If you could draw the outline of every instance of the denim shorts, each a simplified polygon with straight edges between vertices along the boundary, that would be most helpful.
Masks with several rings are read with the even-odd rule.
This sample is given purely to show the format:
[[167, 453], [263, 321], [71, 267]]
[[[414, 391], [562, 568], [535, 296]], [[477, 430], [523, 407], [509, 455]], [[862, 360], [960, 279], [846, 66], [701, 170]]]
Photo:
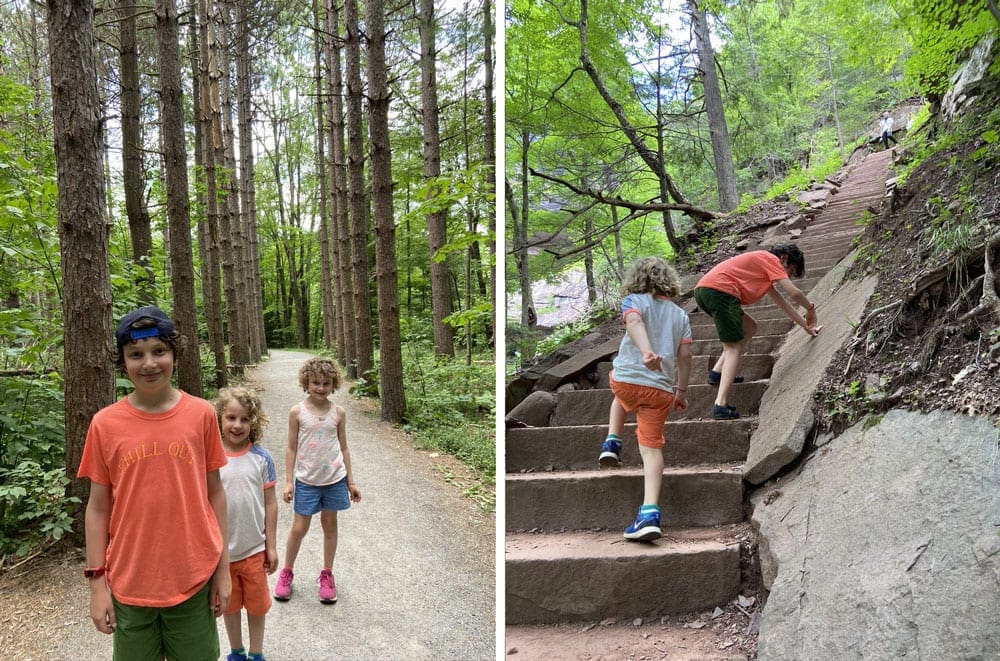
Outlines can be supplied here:
[[346, 477], [330, 485], [318, 486], [309, 485], [295, 479], [294, 492], [294, 513], [306, 516], [311, 516], [323, 510], [347, 510], [350, 506], [349, 491], [347, 485]]

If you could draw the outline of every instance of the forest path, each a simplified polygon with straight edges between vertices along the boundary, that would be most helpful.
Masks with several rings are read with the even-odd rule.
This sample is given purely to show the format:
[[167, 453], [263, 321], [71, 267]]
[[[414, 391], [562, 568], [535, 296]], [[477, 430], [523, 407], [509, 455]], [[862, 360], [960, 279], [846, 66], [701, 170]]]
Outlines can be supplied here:
[[[339, 602], [325, 606], [318, 601], [316, 580], [321, 565], [322, 533], [317, 516], [303, 542], [295, 567], [294, 593], [289, 602], [274, 602], [266, 620], [264, 652], [270, 661], [357, 659], [491, 659], [495, 658], [495, 521], [444, 479], [444, 475], [462, 476], [462, 466], [449, 457], [416, 450], [407, 435], [379, 420], [371, 402], [350, 396], [345, 385], [332, 397], [345, 409], [354, 476], [362, 492], [362, 501], [339, 515], [339, 542], [334, 567]], [[81, 575], [83, 555], [54, 560], [27, 574], [0, 578], [0, 660], [110, 659], [111, 638], [95, 631], [88, 614], [88, 589]], [[297, 370], [310, 354], [272, 349], [270, 359], [248, 371], [248, 383], [258, 390], [271, 421], [262, 444], [275, 459], [279, 492], [284, 482], [284, 453], [288, 410], [305, 396], [297, 383]], [[279, 493], [278, 550], [279, 564], [283, 561], [286, 537], [292, 518], [291, 505], [281, 502]], [[221, 617], [218, 622], [222, 659], [230, 648]], [[278, 573], [268, 577], [272, 591]]]

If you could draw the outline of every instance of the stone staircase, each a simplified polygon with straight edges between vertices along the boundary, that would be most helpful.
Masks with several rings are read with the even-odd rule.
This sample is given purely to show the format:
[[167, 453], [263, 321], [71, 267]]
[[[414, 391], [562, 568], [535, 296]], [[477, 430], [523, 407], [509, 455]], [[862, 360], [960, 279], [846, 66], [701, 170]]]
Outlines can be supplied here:
[[[740, 372], [747, 382], [733, 385], [729, 400], [745, 417], [731, 421], [716, 421], [709, 417], [716, 390], [705, 382], [707, 372], [721, 350], [711, 318], [701, 311], [691, 313], [694, 359], [686, 413], [673, 413], [665, 428], [665, 468], [660, 500], [663, 538], [653, 543], [627, 542], [621, 537], [642, 499], [643, 476], [633, 421], [625, 427], [621, 469], [598, 469], [597, 456], [607, 429], [608, 410], [613, 397], [606, 383], [617, 340], [606, 348], [607, 358], [598, 364], [599, 379], [596, 389], [559, 391], [548, 427], [507, 428], [505, 438], [506, 624], [519, 625], [645, 618], [713, 609], [733, 601], [741, 589], [741, 538], [746, 538], [743, 467], [761, 398], [767, 388], [775, 358], [788, 333], [801, 332], [767, 297], [747, 310], [758, 321], [758, 332], [741, 361]], [[882, 200], [889, 153], [874, 153], [852, 170], [841, 188], [797, 240], [805, 256], [807, 277], [795, 282], [807, 295], [812, 287], [852, 249], [862, 211]], [[818, 307], [820, 325], [825, 311]]]

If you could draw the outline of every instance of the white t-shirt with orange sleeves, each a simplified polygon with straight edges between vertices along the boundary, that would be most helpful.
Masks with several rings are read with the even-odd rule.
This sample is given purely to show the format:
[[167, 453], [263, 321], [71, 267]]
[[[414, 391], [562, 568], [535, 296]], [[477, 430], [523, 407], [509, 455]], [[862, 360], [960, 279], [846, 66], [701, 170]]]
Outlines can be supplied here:
[[332, 402], [326, 414], [320, 417], [310, 411], [305, 401], [299, 403], [297, 448], [294, 474], [296, 479], [310, 486], [324, 486], [336, 483], [346, 477], [347, 472], [341, 451], [337, 429], [340, 414], [337, 405]]
[[661, 357], [661, 370], [655, 373], [644, 366], [641, 353], [627, 332], [621, 341], [618, 353], [613, 362], [613, 377], [615, 381], [656, 388], [674, 393], [677, 375], [676, 357], [679, 346], [692, 343], [692, 332], [688, 314], [668, 298], [645, 293], [632, 293], [625, 296], [621, 303], [623, 324], [630, 314], [637, 314], [641, 316], [652, 351]]
[[248, 443], [245, 449], [235, 453], [226, 452], [228, 463], [220, 469], [220, 475], [227, 499], [227, 512], [230, 562], [235, 562], [251, 556], [265, 549], [265, 490], [274, 487], [276, 482], [276, 470], [271, 456], [264, 448], [253, 443]]
[[210, 579], [220, 561], [223, 541], [216, 517], [208, 499], [206, 474], [227, 464], [213, 405], [181, 391], [180, 401], [166, 413], [148, 413], [131, 406], [127, 397], [97, 412], [90, 423], [78, 475], [111, 488], [112, 506], [106, 560], [108, 583], [114, 598], [123, 604], [162, 608], [176, 605], [190, 598]]
[[750, 305], [761, 299], [775, 282], [789, 277], [779, 258], [769, 251], [758, 250], [741, 254], [728, 259], [715, 266], [698, 281], [695, 287], [706, 287], [734, 296], [744, 305]]

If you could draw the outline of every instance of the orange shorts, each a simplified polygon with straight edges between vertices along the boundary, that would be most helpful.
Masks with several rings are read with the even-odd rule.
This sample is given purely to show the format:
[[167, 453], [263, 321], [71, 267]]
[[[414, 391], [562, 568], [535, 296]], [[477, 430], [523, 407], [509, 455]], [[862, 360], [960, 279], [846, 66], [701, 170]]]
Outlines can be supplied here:
[[658, 449], [663, 447], [665, 442], [663, 431], [664, 425], [673, 407], [674, 399], [673, 393], [656, 388], [615, 381], [612, 374], [609, 378], [611, 388], [619, 404], [628, 412], [636, 411], [638, 443], [643, 446]]
[[264, 568], [265, 552], [261, 551], [244, 559], [230, 563], [230, 572], [232, 584], [232, 593], [226, 613], [233, 613], [245, 608], [248, 614], [258, 616], [265, 615], [269, 610], [272, 603], [266, 573]]

